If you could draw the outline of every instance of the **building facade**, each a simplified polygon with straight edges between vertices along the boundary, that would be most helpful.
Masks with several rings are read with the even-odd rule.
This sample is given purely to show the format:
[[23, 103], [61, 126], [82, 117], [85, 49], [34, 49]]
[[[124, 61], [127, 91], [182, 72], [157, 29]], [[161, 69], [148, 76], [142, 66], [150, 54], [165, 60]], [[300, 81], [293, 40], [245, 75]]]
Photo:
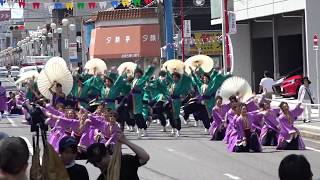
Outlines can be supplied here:
[[[274, 78], [277, 79], [285, 75], [294, 71], [309, 76], [312, 82], [317, 82], [316, 75], [316, 61], [315, 52], [313, 49], [313, 37], [315, 33], [320, 33], [320, 23], [316, 22], [320, 14], [318, 7], [320, 7], [320, 1], [316, 0], [234, 0], [234, 10], [236, 14], [237, 26], [237, 34], [231, 35], [234, 52], [234, 74], [245, 77], [253, 86], [255, 90], [257, 90], [259, 82], [263, 75], [263, 70], [268, 70], [274, 74]], [[213, 19], [210, 23], [214, 26], [221, 24], [221, 19]], [[316, 85], [312, 86], [316, 93]], [[212, 2], [211, 6], [215, 6]]]

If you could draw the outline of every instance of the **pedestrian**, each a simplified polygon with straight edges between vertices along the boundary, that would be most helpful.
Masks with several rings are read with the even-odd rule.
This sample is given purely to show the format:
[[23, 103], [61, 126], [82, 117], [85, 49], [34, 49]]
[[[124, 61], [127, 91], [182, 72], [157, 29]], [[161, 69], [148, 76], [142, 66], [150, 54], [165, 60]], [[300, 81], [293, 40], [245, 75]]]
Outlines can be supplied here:
[[312, 180], [313, 174], [311, 170], [310, 164], [306, 158], [305, 156], [301, 155], [292, 154], [287, 156], [281, 161], [278, 171], [280, 180]]
[[22, 138], [18, 137], [9, 137], [2, 139], [0, 142], [0, 179], [11, 180], [26, 180], [28, 179], [26, 173], [27, 168], [28, 166], [29, 152], [28, 147], [26, 143]]
[[259, 85], [260, 85], [259, 89], [259, 93], [263, 93], [266, 97], [268, 99], [272, 99], [272, 96], [274, 91], [273, 90], [274, 80], [275, 79], [271, 78], [271, 75], [269, 71], [265, 71], [264, 74], [264, 78], [262, 78]]
[[4, 114], [4, 110], [5, 111], [7, 106], [6, 104], [7, 100], [6, 89], [3, 87], [1, 81], [0, 84], [0, 113], [1, 111], [0, 120]]
[[307, 78], [309, 77], [304, 77], [302, 80], [302, 84], [299, 89], [298, 96], [298, 98], [299, 102], [303, 103], [303, 110], [304, 108], [303, 117], [303, 122], [308, 123], [306, 122], [310, 122], [311, 116], [311, 106], [309, 105], [305, 105], [305, 103], [310, 104], [314, 104], [314, 99], [313, 94], [310, 88], [311, 81]]
[[[119, 143], [125, 144], [126, 145], [136, 154], [134, 155], [121, 155], [120, 179], [121, 180], [139, 180], [138, 173], [138, 168], [146, 164], [150, 158], [148, 154], [145, 150], [129, 141], [126, 137], [122, 134], [119, 139]], [[92, 163], [93, 165], [101, 170], [101, 174], [98, 178], [98, 180], [103, 180], [107, 173], [108, 166], [111, 160], [112, 156], [112, 151], [109, 147], [108, 149], [104, 144], [99, 143], [95, 143], [90, 146], [87, 150], [88, 162]]]
[[77, 156], [77, 148], [78, 150], [77, 144], [78, 144], [76, 139], [75, 138], [70, 136], [65, 136], [67, 137], [62, 138], [59, 143], [59, 149], [60, 157], [65, 166], [70, 178], [70, 180], [89, 180], [89, 176], [87, 170], [85, 166], [74, 163]]

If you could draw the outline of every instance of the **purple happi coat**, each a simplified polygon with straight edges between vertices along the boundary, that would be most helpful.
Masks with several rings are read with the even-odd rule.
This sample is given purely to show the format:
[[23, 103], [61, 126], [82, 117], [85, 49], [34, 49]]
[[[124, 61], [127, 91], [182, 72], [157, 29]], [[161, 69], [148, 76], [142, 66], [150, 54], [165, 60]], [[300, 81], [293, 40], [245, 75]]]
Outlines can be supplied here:
[[[103, 134], [104, 138], [103, 137], [101, 143], [103, 143], [107, 145], [110, 144], [115, 144], [118, 138], [118, 136], [121, 131], [118, 125], [117, 124], [113, 124], [113, 125], [108, 122], [104, 121], [103, 118], [92, 117], [90, 118], [91, 122], [91, 125], [95, 128], [90, 130], [93, 130], [98, 129]], [[93, 132], [89, 133], [92, 134], [92, 133]]]
[[209, 129], [209, 131], [210, 135], [215, 136], [217, 131], [221, 126], [226, 114], [230, 109], [230, 105], [229, 104], [225, 104], [220, 107], [220, 108], [216, 106], [212, 109], [212, 115], [213, 121]]
[[[277, 149], [284, 149], [283, 144], [284, 146], [285, 141], [290, 141], [291, 139], [291, 134], [298, 132], [299, 134], [299, 130], [295, 127], [294, 126], [294, 122], [297, 118], [299, 116], [302, 114], [303, 110], [300, 106], [297, 106], [297, 107], [289, 112], [291, 122], [282, 112], [279, 117], [280, 127], [280, 133], [278, 139], [278, 145]], [[298, 146], [299, 150], [303, 150], [305, 149], [305, 145], [300, 135], [298, 141]]]
[[6, 105], [7, 100], [6, 89], [2, 86], [0, 86], [0, 111], [4, 111], [7, 110], [7, 103]]
[[55, 135], [53, 136], [55, 136], [54, 140], [51, 145], [53, 146], [57, 153], [58, 151], [59, 153], [59, 144], [60, 140], [64, 137], [73, 134], [71, 133], [77, 131], [79, 127], [80, 121], [76, 119], [69, 119], [65, 117], [59, 117], [55, 125], [55, 129], [56, 127], [60, 127], [60, 129], [54, 133]]
[[261, 142], [262, 140], [266, 136], [269, 129], [271, 129], [277, 132], [276, 137], [278, 137], [279, 131], [279, 123], [277, 118], [279, 113], [280, 113], [280, 109], [278, 108], [271, 108], [273, 109], [269, 109], [267, 113], [264, 117], [264, 124], [261, 130], [260, 138]]
[[[234, 130], [231, 136], [230, 137], [228, 145], [228, 150], [229, 152], [233, 152], [234, 148], [235, 147], [237, 143], [241, 142], [245, 136], [245, 129], [242, 116], [239, 116], [234, 118], [233, 127], [234, 125]], [[247, 114], [248, 121], [247, 128], [250, 129], [251, 132], [254, 132], [254, 128], [252, 125], [255, 121], [259, 121], [259, 119], [261, 119], [263, 115], [256, 112], [252, 112]], [[259, 148], [261, 151], [261, 143], [259, 139]]]
[[236, 115], [234, 111], [232, 110], [234, 109], [230, 109], [226, 114], [226, 118], [225, 116], [227, 122], [227, 126], [225, 136], [223, 140], [224, 142], [228, 144], [229, 143], [229, 139], [232, 133], [234, 125], [233, 124], [234, 119]]

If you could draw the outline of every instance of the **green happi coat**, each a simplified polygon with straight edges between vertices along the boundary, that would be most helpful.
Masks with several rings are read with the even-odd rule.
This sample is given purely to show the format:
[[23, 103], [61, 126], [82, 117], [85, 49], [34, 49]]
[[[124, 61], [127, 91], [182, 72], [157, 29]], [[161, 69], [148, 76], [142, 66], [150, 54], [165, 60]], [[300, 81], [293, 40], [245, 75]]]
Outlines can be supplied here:
[[31, 90], [28, 86], [27, 88], [26, 97], [30, 102], [33, 102], [35, 97], [34, 91], [38, 88], [37, 85], [37, 83], [33, 81], [31, 83]]
[[147, 81], [149, 80], [155, 69], [155, 67], [153, 66], [149, 66], [145, 73], [142, 77], [138, 79], [134, 79], [132, 83], [131, 89], [132, 97], [132, 108], [133, 114], [142, 114], [143, 108], [143, 93], [144, 89], [143, 89]]
[[100, 77], [96, 76], [93, 76], [87, 80], [83, 83], [83, 87], [81, 89], [80, 97], [78, 93], [78, 95], [80, 99], [86, 100], [86, 102], [80, 102], [81, 106], [88, 108], [89, 106], [88, 102], [89, 102], [93, 99], [95, 99], [101, 97], [101, 90], [104, 86], [104, 82]]
[[111, 88], [105, 87], [103, 87], [101, 91], [102, 97], [105, 103], [106, 103], [106, 107], [111, 109], [114, 110], [116, 109], [115, 102], [116, 97], [118, 96], [120, 91], [125, 85], [126, 81], [123, 80], [127, 77], [126, 76], [124, 73], [124, 75], [118, 76], [115, 81]]
[[173, 82], [171, 74], [167, 73], [167, 77], [169, 82], [171, 82], [169, 86], [168, 91], [172, 100], [172, 109], [173, 117], [174, 119], [178, 119], [180, 115], [181, 102], [181, 98], [185, 96], [191, 89], [192, 85], [192, 81], [190, 77], [186, 74], [182, 75], [181, 79], [177, 82]]
[[164, 102], [168, 101], [169, 93], [167, 89], [168, 88], [166, 80], [162, 80], [158, 78], [159, 79], [153, 80], [155, 81], [150, 82], [150, 89], [152, 96], [152, 100], [157, 101], [155, 102], [164, 101]]
[[201, 96], [201, 102], [205, 107], [207, 111], [209, 119], [210, 117], [211, 119], [211, 113], [212, 109], [214, 106], [215, 100], [214, 100], [217, 89], [215, 87], [215, 82], [219, 80], [219, 77], [217, 80], [216, 77], [218, 76], [218, 72], [216, 71], [212, 71], [212, 72], [210, 75], [210, 80], [208, 84], [207, 85], [203, 83], [199, 77], [193, 73], [192, 74], [192, 80], [194, 85], [196, 85], [198, 91]]
[[148, 118], [150, 114], [149, 104], [148, 104], [152, 98], [152, 94], [151, 91], [152, 91], [150, 86], [148, 82], [144, 88], [143, 97], [143, 107], [142, 114], [144, 118], [144, 120], [148, 120]]

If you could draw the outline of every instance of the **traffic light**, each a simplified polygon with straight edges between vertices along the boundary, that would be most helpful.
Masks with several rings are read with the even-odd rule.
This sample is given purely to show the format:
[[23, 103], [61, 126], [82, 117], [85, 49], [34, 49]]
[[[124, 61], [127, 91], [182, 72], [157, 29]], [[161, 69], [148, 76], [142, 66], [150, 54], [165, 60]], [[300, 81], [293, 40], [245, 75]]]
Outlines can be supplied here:
[[14, 25], [9, 27], [10, 31], [16, 30], [14, 31], [20, 30], [24, 30], [24, 26], [22, 25]]

